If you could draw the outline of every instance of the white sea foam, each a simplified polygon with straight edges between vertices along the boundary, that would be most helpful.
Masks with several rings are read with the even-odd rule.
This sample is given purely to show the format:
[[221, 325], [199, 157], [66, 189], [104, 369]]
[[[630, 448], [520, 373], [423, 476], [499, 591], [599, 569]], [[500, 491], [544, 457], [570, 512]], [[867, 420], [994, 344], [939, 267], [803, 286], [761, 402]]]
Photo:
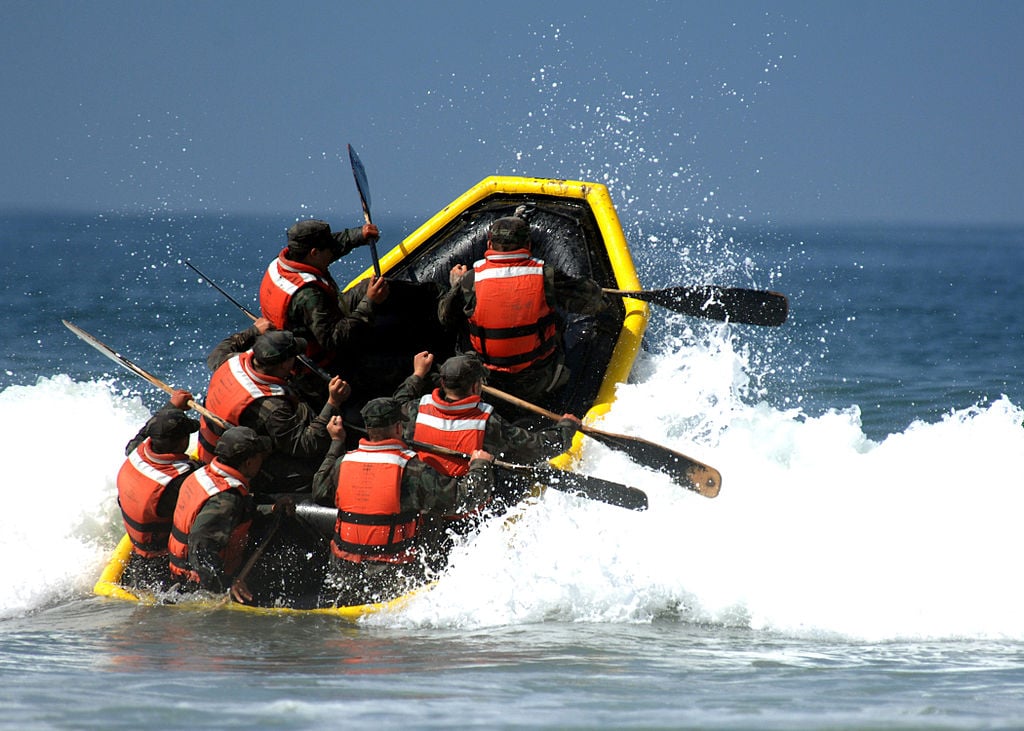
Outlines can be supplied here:
[[[972, 637], [1024, 639], [1024, 593], [1015, 571], [1022, 544], [1017, 527], [1024, 503], [1019, 476], [1024, 473], [1024, 411], [1004, 398], [986, 406], [951, 412], [938, 423], [917, 422], [877, 443], [864, 436], [856, 406], [814, 417], [748, 401], [743, 356], [732, 349], [726, 328], [704, 345], [689, 344], [638, 363], [639, 382], [621, 386], [616, 404], [600, 426], [610, 431], [643, 436], [718, 467], [724, 477], [720, 497], [711, 500], [680, 489], [667, 478], [593, 442], [586, 444], [582, 470], [642, 488], [649, 494], [650, 510], [639, 514], [555, 492], [517, 510], [515, 521], [492, 520], [468, 545], [457, 549], [450, 569], [435, 588], [398, 615], [371, 619], [383, 624], [472, 627], [545, 621], [646, 622], [659, 616], [800, 635], [838, 635], [876, 640], [907, 637]], [[0, 515], [4, 587], [0, 593], [0, 617], [23, 613], [89, 590], [120, 533], [113, 486], [125, 444], [148, 415], [138, 398], [116, 393], [109, 382], [78, 383], [60, 376], [0, 392], [0, 423], [4, 423], [5, 509]]]
[[618, 401], [601, 428], [646, 437], [718, 467], [724, 477], [721, 495], [712, 500], [681, 490], [660, 474], [638, 468], [622, 455], [592, 443], [587, 447], [583, 470], [647, 490], [651, 510], [635, 514], [550, 492], [512, 524], [493, 521], [457, 558], [444, 581], [405, 611], [399, 621], [444, 626], [536, 622], [550, 617], [579, 621], [646, 621], [668, 612], [689, 620], [800, 635], [838, 635], [874, 640], [913, 637], [1024, 637], [1024, 589], [1014, 577], [1022, 542], [1015, 528], [1024, 505], [1019, 476], [1024, 468], [1024, 412], [1004, 398], [986, 407], [952, 412], [936, 424], [918, 422], [876, 444], [862, 434], [857, 406], [815, 417], [741, 401], [743, 373], [726, 368], [739, 380], [697, 377], [725, 351], [695, 349], [658, 356], [644, 382], [621, 387]]
[[66, 376], [40, 379], [35, 386], [12, 386], [0, 392], [0, 421], [4, 426], [0, 450], [5, 471], [2, 490], [4, 510], [0, 510], [0, 558], [4, 583], [0, 592], [0, 617], [23, 613], [90, 590], [119, 533], [115, 478], [124, 457], [123, 448], [148, 415], [140, 400], [116, 394], [110, 382], [75, 383]]

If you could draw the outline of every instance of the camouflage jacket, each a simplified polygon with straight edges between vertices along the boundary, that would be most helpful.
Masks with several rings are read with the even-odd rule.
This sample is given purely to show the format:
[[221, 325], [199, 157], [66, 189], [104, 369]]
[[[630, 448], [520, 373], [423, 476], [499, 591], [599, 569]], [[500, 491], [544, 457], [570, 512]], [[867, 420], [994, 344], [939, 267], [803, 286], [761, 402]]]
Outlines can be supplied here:
[[[285, 492], [297, 490], [308, 485], [317, 467], [330, 446], [331, 439], [326, 427], [332, 416], [341, 416], [341, 411], [326, 401], [318, 413], [293, 393], [282, 397], [274, 396], [257, 399], [242, 412], [239, 423], [273, 439], [274, 451], [264, 462], [260, 475], [253, 479], [253, 492]], [[206, 362], [213, 371], [234, 354], [250, 349], [258, 334], [255, 326], [224, 339], [211, 353]]]
[[252, 519], [254, 512], [252, 499], [234, 490], [226, 490], [210, 497], [200, 510], [189, 532], [189, 563], [200, 576], [200, 587], [211, 591], [222, 592], [227, 590], [233, 577], [225, 575], [223, 559], [220, 554], [226, 547], [236, 526]]

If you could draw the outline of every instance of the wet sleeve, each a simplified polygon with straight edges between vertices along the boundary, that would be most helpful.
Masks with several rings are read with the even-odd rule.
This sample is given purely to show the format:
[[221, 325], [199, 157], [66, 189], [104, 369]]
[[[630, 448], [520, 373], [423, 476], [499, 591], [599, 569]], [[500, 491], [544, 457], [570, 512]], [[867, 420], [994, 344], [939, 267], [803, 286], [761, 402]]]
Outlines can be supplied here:
[[345, 444], [343, 440], [332, 440], [331, 446], [321, 465], [313, 479], [312, 486], [312, 496], [315, 504], [331, 507], [335, 506], [335, 495], [338, 483], [338, 478], [340, 470], [341, 460], [345, 453]]
[[189, 534], [189, 562], [194, 570], [199, 574], [201, 588], [216, 592], [225, 592], [230, 584], [230, 578], [225, 576], [223, 560], [219, 554], [227, 547], [232, 531], [244, 517], [245, 509], [243, 497], [231, 489], [211, 497], [199, 512]]
[[310, 285], [301, 289], [293, 298], [288, 314], [295, 320], [303, 322], [314, 337], [325, 349], [335, 351], [341, 349], [357, 333], [368, 327], [372, 319], [372, 304], [364, 296], [352, 310], [343, 309], [341, 301], [333, 295]]
[[416, 510], [420, 512], [444, 515], [464, 513], [487, 501], [493, 489], [493, 472], [491, 463], [484, 460], [475, 460], [470, 463], [470, 471], [464, 476], [457, 478], [444, 476], [418, 459], [413, 459], [406, 466], [403, 479], [402, 511]]
[[260, 418], [263, 429], [273, 441], [275, 450], [299, 458], [321, 457], [329, 448], [332, 440], [327, 430], [327, 424], [330, 417], [341, 413], [328, 403], [324, 407], [319, 414], [314, 416], [311, 408], [304, 403], [281, 398], [265, 398], [260, 401]]
[[422, 378], [414, 374], [406, 378], [393, 394], [393, 398], [402, 404], [404, 415], [408, 418], [413, 412], [405, 407], [419, 402], [422, 396], [432, 391], [432, 382], [427, 378]]
[[332, 233], [334, 240], [341, 249], [341, 257], [345, 256], [355, 248], [368, 244], [370, 242], [362, 236], [362, 227], [343, 229], [343, 230]]
[[553, 272], [553, 280], [551, 284], [557, 306], [572, 312], [587, 315], [597, 314], [605, 309], [609, 304], [599, 284], [588, 278], [581, 278], [571, 277], [552, 268], [548, 271]]
[[560, 423], [552, 428], [534, 431], [529, 431], [507, 421], [495, 412], [488, 420], [485, 435], [484, 448], [501, 460], [530, 464], [545, 461], [566, 451], [571, 445], [575, 427], [563, 427]]
[[475, 294], [473, 288], [474, 274], [471, 269], [457, 284], [449, 288], [439, 301], [438, 306], [438, 319], [443, 326], [450, 331], [459, 331], [464, 330], [468, 319], [475, 309]]
[[254, 325], [247, 329], [234, 334], [221, 341], [209, 354], [207, 360], [208, 369], [213, 372], [229, 358], [233, 355], [250, 349], [259, 335], [258, 331]]

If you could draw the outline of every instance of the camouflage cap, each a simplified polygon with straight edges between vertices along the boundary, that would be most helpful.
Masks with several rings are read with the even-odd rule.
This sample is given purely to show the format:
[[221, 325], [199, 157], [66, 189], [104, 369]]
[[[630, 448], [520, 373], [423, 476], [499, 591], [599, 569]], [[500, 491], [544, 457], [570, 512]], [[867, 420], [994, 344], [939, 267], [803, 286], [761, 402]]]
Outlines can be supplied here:
[[401, 422], [403, 418], [401, 404], [393, 398], [387, 397], [371, 399], [360, 411], [366, 427], [371, 428], [383, 428]]
[[256, 360], [262, 365], [274, 365], [283, 362], [289, 358], [305, 353], [307, 346], [307, 340], [296, 337], [289, 331], [283, 330], [271, 330], [258, 336], [253, 346], [253, 352]]
[[230, 460], [237, 461], [243, 460], [260, 453], [269, 453], [273, 447], [272, 440], [268, 437], [259, 435], [249, 427], [238, 426], [228, 428], [220, 437], [214, 450], [216, 456]]
[[146, 436], [160, 440], [185, 437], [198, 431], [200, 427], [199, 422], [188, 417], [184, 411], [168, 408], [160, 411], [149, 419], [146, 425]]
[[492, 222], [489, 228], [489, 238], [492, 244], [512, 248], [520, 248], [530, 244], [529, 225], [524, 219], [514, 216], [499, 218]]
[[463, 354], [449, 358], [439, 367], [439, 373], [444, 384], [458, 388], [469, 386], [479, 380], [485, 380], [488, 372], [480, 359], [474, 354]]
[[336, 247], [336, 243], [333, 237], [329, 224], [324, 221], [316, 219], [310, 219], [296, 222], [287, 230], [288, 248], [294, 251], [307, 252], [313, 248], [324, 248], [331, 249]]

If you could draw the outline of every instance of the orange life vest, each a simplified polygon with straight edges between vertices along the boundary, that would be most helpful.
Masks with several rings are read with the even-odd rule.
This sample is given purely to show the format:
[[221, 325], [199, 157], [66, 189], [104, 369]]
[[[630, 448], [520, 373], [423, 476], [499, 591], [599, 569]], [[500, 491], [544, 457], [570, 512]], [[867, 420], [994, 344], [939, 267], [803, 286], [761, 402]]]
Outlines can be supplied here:
[[338, 514], [330, 548], [336, 557], [353, 562], [374, 561], [393, 563], [406, 563], [415, 559], [414, 538], [420, 523], [419, 512], [401, 512], [401, 486], [406, 464], [417, 455], [400, 440], [392, 439], [373, 443], [362, 438], [357, 449], [347, 453], [342, 459], [335, 499]]
[[[168, 543], [171, 574], [187, 581], [200, 582], [199, 574], [189, 565], [189, 535], [196, 518], [203, 507], [211, 497], [225, 491], [234, 489], [244, 496], [248, 495], [248, 482], [241, 473], [215, 459], [212, 463], [189, 475], [182, 484], [174, 514], [173, 525]], [[219, 554], [223, 562], [225, 574], [230, 576], [237, 571], [244, 555], [245, 543], [251, 521], [245, 520], [234, 528], [225, 547]]]
[[544, 261], [531, 257], [528, 249], [504, 252], [488, 249], [483, 260], [474, 263], [474, 290], [477, 304], [469, 320], [469, 336], [472, 347], [481, 357], [485, 365], [492, 370], [515, 373], [552, 354], [556, 346], [555, 312], [546, 300], [544, 285]]
[[184, 454], [161, 454], [153, 451], [151, 441], [148, 437], [128, 456], [119, 471], [117, 478], [118, 501], [125, 529], [133, 545], [133, 551], [146, 559], [167, 554], [167, 543], [171, 530], [172, 516], [163, 517], [157, 514], [157, 506], [169, 483], [192, 470], [193, 465]]
[[[419, 402], [413, 437], [417, 441], [440, 446], [468, 454], [483, 447], [486, 426], [493, 410], [491, 405], [482, 402], [477, 394], [455, 401], [445, 401], [437, 388], [430, 394], [423, 396]], [[460, 458], [440, 455], [424, 450], [418, 452], [419, 458], [442, 474], [453, 477], [461, 476], [469, 472], [468, 461]]]
[[268, 266], [260, 285], [260, 306], [262, 315], [273, 323], [277, 329], [298, 330], [297, 334], [307, 339], [308, 343], [306, 355], [319, 365], [324, 366], [329, 359], [326, 352], [307, 329], [298, 323], [289, 322], [287, 315], [293, 296], [303, 287], [314, 286], [332, 295], [336, 299], [339, 294], [339, 289], [333, 278], [314, 267], [286, 258], [287, 247]]
[[[252, 403], [258, 399], [274, 396], [290, 396], [285, 387], [286, 380], [255, 372], [252, 365], [253, 353], [248, 351], [230, 357], [213, 373], [205, 400], [205, 408], [230, 424], [237, 425], [244, 410]], [[200, 429], [198, 437], [198, 456], [203, 462], [210, 463], [213, 459], [217, 442], [224, 430], [217, 424], [203, 415], [200, 420]]]

